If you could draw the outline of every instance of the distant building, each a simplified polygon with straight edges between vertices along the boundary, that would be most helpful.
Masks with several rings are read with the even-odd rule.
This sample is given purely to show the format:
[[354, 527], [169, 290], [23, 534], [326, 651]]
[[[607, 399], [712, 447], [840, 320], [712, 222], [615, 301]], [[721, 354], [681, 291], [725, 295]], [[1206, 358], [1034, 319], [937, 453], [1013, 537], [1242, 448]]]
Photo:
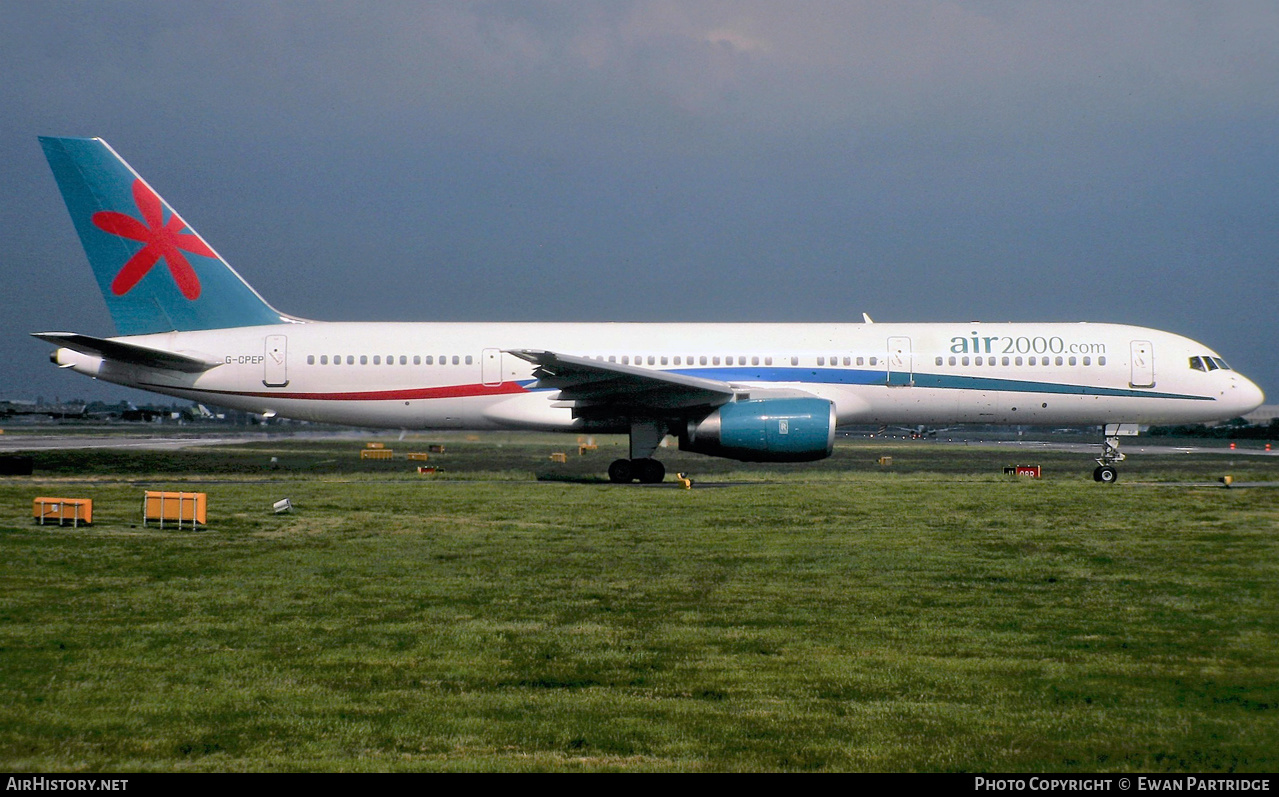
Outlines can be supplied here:
[[1268, 405], [1262, 405], [1252, 412], [1242, 417], [1253, 425], [1266, 425], [1272, 422], [1274, 419], [1279, 418], [1279, 405], [1272, 404]]

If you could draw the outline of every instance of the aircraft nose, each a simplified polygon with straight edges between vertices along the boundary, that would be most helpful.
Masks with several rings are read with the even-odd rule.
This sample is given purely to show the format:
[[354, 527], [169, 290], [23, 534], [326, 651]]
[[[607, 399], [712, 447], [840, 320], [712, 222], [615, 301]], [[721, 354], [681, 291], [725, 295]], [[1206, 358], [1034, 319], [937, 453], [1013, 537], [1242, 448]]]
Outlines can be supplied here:
[[1260, 387], [1245, 377], [1237, 375], [1228, 399], [1235, 408], [1235, 412], [1239, 415], [1247, 414], [1263, 404], [1266, 398]]

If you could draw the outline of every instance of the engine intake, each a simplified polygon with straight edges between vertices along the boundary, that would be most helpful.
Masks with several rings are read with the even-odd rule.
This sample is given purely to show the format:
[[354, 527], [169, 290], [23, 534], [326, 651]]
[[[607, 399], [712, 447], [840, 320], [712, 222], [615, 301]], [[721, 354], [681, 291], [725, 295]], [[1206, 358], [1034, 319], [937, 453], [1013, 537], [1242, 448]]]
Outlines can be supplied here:
[[700, 421], [689, 421], [680, 438], [680, 450], [751, 462], [792, 462], [820, 460], [832, 454], [836, 421], [834, 404], [826, 399], [796, 397], [744, 400], [722, 405]]

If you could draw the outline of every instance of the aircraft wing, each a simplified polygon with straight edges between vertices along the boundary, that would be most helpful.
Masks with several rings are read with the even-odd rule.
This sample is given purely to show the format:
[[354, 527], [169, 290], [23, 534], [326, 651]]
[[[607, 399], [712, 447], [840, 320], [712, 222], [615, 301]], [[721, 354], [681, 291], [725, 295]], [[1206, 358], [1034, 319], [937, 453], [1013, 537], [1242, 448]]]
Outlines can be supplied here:
[[50, 332], [46, 333], [32, 333], [33, 337], [82, 353], [129, 364], [188, 373], [203, 373], [221, 364], [181, 354], [119, 341], [66, 332]]
[[537, 366], [533, 373], [538, 381], [535, 387], [559, 389], [556, 406], [572, 408], [578, 416], [609, 416], [638, 413], [666, 413], [718, 406], [732, 401], [735, 391], [727, 382], [653, 369], [540, 350], [520, 349], [507, 352]]

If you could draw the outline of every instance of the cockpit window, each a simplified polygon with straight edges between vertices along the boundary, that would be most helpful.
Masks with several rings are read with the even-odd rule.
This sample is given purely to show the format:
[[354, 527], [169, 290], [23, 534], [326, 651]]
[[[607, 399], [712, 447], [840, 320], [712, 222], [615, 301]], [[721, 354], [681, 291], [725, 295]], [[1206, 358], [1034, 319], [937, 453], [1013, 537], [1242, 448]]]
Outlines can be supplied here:
[[1194, 370], [1205, 371], [1205, 372], [1217, 370], [1232, 370], [1230, 366], [1221, 358], [1212, 356], [1206, 356], [1194, 357], [1189, 357], [1189, 367]]

